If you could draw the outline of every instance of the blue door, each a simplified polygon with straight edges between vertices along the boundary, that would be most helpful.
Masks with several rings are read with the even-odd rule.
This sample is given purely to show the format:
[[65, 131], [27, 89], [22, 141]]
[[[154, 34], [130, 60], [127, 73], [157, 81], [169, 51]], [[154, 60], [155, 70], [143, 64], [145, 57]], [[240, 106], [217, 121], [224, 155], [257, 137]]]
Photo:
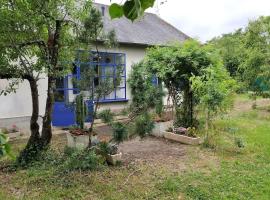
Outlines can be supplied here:
[[[56, 82], [56, 89], [54, 93], [55, 101], [53, 108], [52, 119], [52, 125], [58, 127], [66, 127], [74, 125], [76, 125], [76, 115], [74, 103], [74, 100], [78, 92], [78, 89], [74, 88], [73, 87], [72, 80], [75, 76], [76, 79], [76, 74], [72, 74], [68, 75], [64, 78], [58, 78]], [[91, 114], [93, 111], [94, 104], [93, 101], [87, 100], [86, 102], [88, 110], [88, 116], [86, 120], [86, 122], [91, 122], [92, 120]]]
[[74, 105], [68, 105], [64, 102], [55, 102], [53, 107], [53, 111], [52, 115], [53, 115], [52, 125], [58, 127], [66, 127], [77, 124], [76, 123], [76, 121]]
[[54, 102], [52, 117], [52, 124], [53, 126], [62, 127], [67, 127], [76, 124], [75, 109], [73, 102], [76, 95], [77, 89], [72, 87], [72, 78], [75, 76], [72, 74], [62, 78], [58, 78], [56, 81], [56, 89], [54, 92], [55, 104]]

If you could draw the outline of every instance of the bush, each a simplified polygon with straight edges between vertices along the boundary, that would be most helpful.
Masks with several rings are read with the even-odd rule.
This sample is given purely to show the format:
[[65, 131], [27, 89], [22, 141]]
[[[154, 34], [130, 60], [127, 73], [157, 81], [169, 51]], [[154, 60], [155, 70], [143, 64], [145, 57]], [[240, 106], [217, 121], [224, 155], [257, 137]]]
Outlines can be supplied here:
[[113, 131], [113, 140], [119, 144], [119, 143], [124, 141], [127, 137], [128, 136], [128, 132], [126, 126], [119, 122], [117, 122], [112, 125]]
[[105, 123], [112, 123], [114, 116], [114, 115], [111, 111], [110, 109], [107, 109], [102, 111], [98, 114], [98, 118], [99, 118]]
[[114, 144], [103, 141], [104, 142], [100, 142], [98, 145], [98, 150], [99, 154], [100, 154], [105, 158], [106, 158], [108, 154], [113, 155], [117, 154], [118, 152], [118, 148], [117, 144]]
[[147, 113], [144, 114], [139, 116], [135, 119], [135, 130], [134, 130], [136, 133], [137, 134], [141, 137], [143, 137], [150, 133], [151, 133], [152, 129], [154, 128], [154, 124], [153, 120], [152, 120], [150, 115]]
[[90, 170], [95, 170], [102, 166], [102, 165], [104, 162], [105, 161], [103, 157], [95, 154], [96, 153], [92, 150], [74, 150], [70, 149], [65, 153], [70, 153], [70, 155], [63, 164], [63, 169], [64, 171], [83, 170], [81, 171]]
[[0, 132], [0, 158], [6, 155], [8, 155], [12, 157], [10, 146], [8, 143], [8, 137], [4, 134]]

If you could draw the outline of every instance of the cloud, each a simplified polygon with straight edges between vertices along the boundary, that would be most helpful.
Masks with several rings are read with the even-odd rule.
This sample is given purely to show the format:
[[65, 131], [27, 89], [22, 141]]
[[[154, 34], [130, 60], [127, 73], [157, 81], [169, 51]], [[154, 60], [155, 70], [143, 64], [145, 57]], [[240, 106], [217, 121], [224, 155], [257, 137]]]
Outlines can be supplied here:
[[[150, 11], [159, 14], [159, 16], [179, 29], [190, 36], [197, 38], [204, 42], [216, 36], [226, 33], [231, 32], [239, 28], [247, 26], [249, 20], [254, 19], [262, 15], [270, 15], [270, 1], [268, 0], [196, 0], [167, 0], [164, 4], [160, 5], [157, 4], [154, 9], [150, 9]], [[96, 2], [108, 4], [111, 2], [108, 0], [96, 0]], [[112, 0], [111, 3], [116, 2], [120, 3], [125, 1], [119, 0]], [[162, 0], [158, 0], [159, 3]]]

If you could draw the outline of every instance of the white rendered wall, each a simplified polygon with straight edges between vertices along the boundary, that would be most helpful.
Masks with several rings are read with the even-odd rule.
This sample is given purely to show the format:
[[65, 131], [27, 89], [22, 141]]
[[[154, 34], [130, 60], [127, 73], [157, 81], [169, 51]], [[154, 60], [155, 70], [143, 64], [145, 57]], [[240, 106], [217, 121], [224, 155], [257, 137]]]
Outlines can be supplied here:
[[[16, 92], [17, 93], [13, 93], [6, 95], [8, 96], [1, 95], [0, 98], [0, 119], [6, 118], [10, 118], [21, 117], [31, 116], [32, 110], [32, 104], [30, 87], [28, 81], [22, 81], [24, 82], [20, 83]], [[46, 99], [47, 87], [47, 78], [43, 78], [38, 82], [39, 96], [39, 103], [40, 115], [43, 115], [45, 110]], [[0, 79], [0, 90], [1, 90], [5, 89], [8, 84], [7, 80]]]

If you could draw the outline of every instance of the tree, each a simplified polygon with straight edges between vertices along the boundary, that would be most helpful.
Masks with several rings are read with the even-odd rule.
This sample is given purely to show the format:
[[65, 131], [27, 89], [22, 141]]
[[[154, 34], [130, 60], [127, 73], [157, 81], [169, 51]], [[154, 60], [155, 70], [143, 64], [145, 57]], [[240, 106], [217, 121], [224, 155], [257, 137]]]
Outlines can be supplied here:
[[270, 78], [269, 74], [270, 64], [270, 16], [266, 17], [261, 17], [254, 21], [250, 21], [248, 26], [246, 29], [245, 46], [247, 54], [247, 58], [244, 61], [242, 65], [243, 71], [243, 76], [246, 81], [247, 86], [250, 90], [254, 92], [255, 102], [256, 107], [256, 96], [261, 94], [266, 91], [270, 90], [269, 83], [270, 85]]
[[146, 134], [151, 132], [154, 127], [154, 123], [151, 116], [148, 114], [151, 110], [155, 109], [157, 114], [161, 115], [163, 108], [163, 97], [166, 95], [163, 91], [162, 84], [160, 81], [156, 81], [155, 75], [149, 70], [147, 65], [143, 62], [139, 62], [139, 63], [132, 65], [132, 70], [130, 74], [129, 73], [128, 83], [131, 90], [132, 96], [132, 101], [130, 105], [130, 109], [131, 113], [129, 116], [130, 120], [131, 121], [135, 120], [135, 128], [134, 132], [140, 136], [140, 137], [144, 137]]
[[250, 21], [248, 25], [244, 30], [240, 29], [235, 32], [228, 34], [226, 34], [219, 38], [215, 38], [208, 43], [212, 44], [219, 51], [222, 58], [225, 66], [232, 76], [240, 82], [244, 83], [245, 89], [253, 92], [253, 96], [256, 103], [256, 96], [263, 94], [265, 92], [270, 90], [269, 85], [270, 76], [269, 75], [270, 68], [269, 64], [270, 46], [270, 26], [269, 24], [270, 20], [270, 16], [266, 17], [261, 17], [256, 20]]
[[190, 79], [192, 84], [191, 85], [193, 91], [195, 96], [199, 100], [198, 105], [205, 115], [205, 126], [207, 133], [208, 138], [208, 130], [211, 125], [212, 120], [215, 115], [222, 113], [232, 106], [232, 97], [236, 87], [236, 83], [234, 79], [232, 79], [220, 60], [216, 55], [212, 53], [212, 64], [208, 67], [202, 70], [202, 75], [198, 76], [193, 75]]
[[193, 95], [193, 91], [191, 89], [190, 77], [193, 75], [200, 75], [202, 70], [210, 65], [211, 61], [205, 48], [198, 43], [199, 42], [193, 40], [189, 40], [182, 44], [178, 44], [173, 46], [163, 47], [154, 47], [149, 49], [146, 56], [145, 61], [147, 68], [160, 79], [168, 90], [168, 103], [171, 98], [173, 105], [174, 109], [176, 112], [176, 118], [174, 122], [176, 126], [191, 127], [196, 125], [196, 122], [194, 114], [194, 105], [196, 101]]
[[214, 46], [222, 57], [224, 65], [232, 77], [237, 78], [241, 81], [241, 77], [240, 74], [242, 73], [241, 69], [241, 65], [246, 57], [245, 53], [246, 51], [244, 47], [244, 38], [245, 34], [243, 30], [241, 29], [240, 29], [232, 33], [224, 34], [220, 37], [215, 38], [208, 42], [208, 44], [210, 44]]
[[[22, 151], [18, 159], [19, 163], [23, 162], [27, 162], [35, 157], [39, 151], [47, 147], [50, 142], [52, 136], [51, 121], [51, 117], [53, 102], [53, 93], [56, 78], [63, 75], [68, 71], [60, 65], [60, 60], [66, 60], [71, 54], [75, 48], [76, 34], [79, 33], [81, 28], [78, 22], [83, 21], [89, 13], [90, 3], [88, 0], [83, 2], [74, 0], [62, 1], [43, 1], [17, 0], [11, 1], [7, 0], [3, 0], [1, 4], [1, 38], [0, 42], [1, 48], [1, 78], [15, 78], [21, 80], [29, 80], [32, 96], [33, 110], [31, 120], [31, 136], [24, 151]], [[38, 98], [37, 83], [39, 76], [44, 71], [48, 77], [48, 85], [46, 107], [45, 114], [43, 118], [42, 133], [39, 133], [39, 126], [37, 122], [38, 114]], [[19, 81], [10, 83], [12, 87]]]

